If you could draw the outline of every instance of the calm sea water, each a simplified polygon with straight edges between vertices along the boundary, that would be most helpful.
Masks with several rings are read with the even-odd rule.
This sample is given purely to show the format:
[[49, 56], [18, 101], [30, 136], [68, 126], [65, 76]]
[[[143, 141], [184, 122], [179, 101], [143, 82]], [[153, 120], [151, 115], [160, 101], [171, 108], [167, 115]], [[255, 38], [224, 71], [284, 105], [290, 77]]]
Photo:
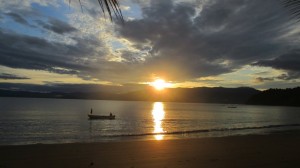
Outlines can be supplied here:
[[[226, 136], [242, 134], [254, 134], [267, 133], [271, 131], [278, 131], [289, 129], [300, 129], [300, 108], [294, 107], [235, 105], [237, 108], [228, 108], [228, 105], [218, 104], [185, 103], [153, 102], [115, 101], [91, 100], [46, 99], [24, 98], [0, 98], [0, 145], [48, 143], [94, 142], [105, 141], [142, 140], [150, 139], [163, 140], [161, 139], [184, 138], [219, 136]], [[111, 112], [116, 115], [116, 120], [88, 120], [87, 115], [90, 111], [91, 106], [93, 109], [93, 114], [107, 115]]]

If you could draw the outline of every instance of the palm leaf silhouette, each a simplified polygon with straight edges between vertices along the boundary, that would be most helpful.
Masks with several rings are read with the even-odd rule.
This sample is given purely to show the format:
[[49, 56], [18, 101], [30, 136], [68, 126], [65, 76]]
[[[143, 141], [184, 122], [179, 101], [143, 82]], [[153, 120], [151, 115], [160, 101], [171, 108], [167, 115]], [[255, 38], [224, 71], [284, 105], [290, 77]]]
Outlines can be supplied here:
[[283, 0], [283, 5], [288, 9], [294, 19], [295, 17], [299, 22], [300, 20], [300, 0]]
[[[104, 14], [105, 16], [105, 13], [108, 13], [109, 16], [111, 21], [113, 21], [113, 19], [112, 15], [114, 14], [116, 18], [117, 19], [123, 22], [124, 22], [123, 16], [120, 7], [118, 0], [97, 0], [99, 5], [100, 6], [102, 11]], [[78, 1], [80, 4], [81, 10], [83, 11], [81, 0], [78, 0]], [[69, 0], [69, 5], [71, 2], [71, 0]]]

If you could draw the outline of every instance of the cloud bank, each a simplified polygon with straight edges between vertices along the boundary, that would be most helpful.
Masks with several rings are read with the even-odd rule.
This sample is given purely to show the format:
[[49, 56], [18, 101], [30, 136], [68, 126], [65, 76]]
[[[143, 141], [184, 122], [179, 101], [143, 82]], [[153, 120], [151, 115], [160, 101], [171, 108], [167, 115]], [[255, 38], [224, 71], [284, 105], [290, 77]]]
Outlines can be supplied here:
[[[149, 52], [152, 57], [146, 60], [144, 64], [150, 71], [165, 72], [171, 72], [174, 79], [178, 79], [187, 80], [193, 78], [218, 75], [234, 71], [246, 65], [265, 66], [280, 69], [299, 72], [298, 66], [291, 66], [298, 63], [300, 59], [299, 53], [294, 52], [298, 47], [296, 43], [299, 41], [299, 32], [295, 31], [296, 27], [290, 21], [281, 4], [273, 1], [239, 0], [223, 1], [225, 0], [211, 1], [203, 4], [202, 9], [199, 14], [193, 3], [182, 3], [176, 4], [170, 1], [152, 1], [150, 7], [143, 9], [143, 18], [138, 20], [134, 20], [127, 22], [125, 26], [121, 27], [119, 31], [122, 36], [132, 41], [141, 46], [150, 46]], [[293, 60], [293, 64], [288, 63]], [[264, 61], [269, 59], [273, 61]]]
[[[94, 3], [86, 8], [87, 13], [81, 13], [80, 9], [74, 9], [73, 13], [68, 13], [60, 8], [68, 8], [68, 5], [57, 2], [35, 1], [39, 6], [33, 6], [31, 1], [15, 7], [8, 2], [3, 2], [1, 8], [12, 9], [0, 11], [0, 21], [5, 24], [0, 27], [0, 65], [13, 68], [21, 68], [33, 70], [41, 70], [53, 73], [74, 75], [85, 80], [94, 80], [105, 81], [114, 83], [145, 82], [152, 76], [160, 76], [176, 82], [191, 81], [196, 81], [200, 78], [207, 77], [212, 77], [237, 71], [245, 66], [262, 67], [268, 67], [283, 71], [281, 75], [273, 76], [255, 75], [256, 82], [268, 82], [292, 80], [299, 80], [300, 49], [299, 45], [300, 33], [299, 24], [295, 23], [279, 1], [267, 0], [227, 0], [193, 1], [151, 0], [146, 3], [142, 1], [123, 1], [132, 11], [134, 6], [140, 6], [140, 15], [128, 20], [123, 24], [117, 23], [113, 26], [105, 24], [103, 20], [98, 18], [99, 7], [94, 7]], [[62, 11], [57, 14], [43, 12], [42, 7], [49, 7], [53, 11]]]

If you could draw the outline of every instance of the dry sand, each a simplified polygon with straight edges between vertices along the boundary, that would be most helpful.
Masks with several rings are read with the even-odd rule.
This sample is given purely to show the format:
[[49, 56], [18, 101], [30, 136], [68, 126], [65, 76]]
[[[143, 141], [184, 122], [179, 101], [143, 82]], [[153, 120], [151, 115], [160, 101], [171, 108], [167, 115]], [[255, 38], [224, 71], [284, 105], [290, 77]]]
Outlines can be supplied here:
[[45, 168], [49, 167], [54, 168], [74, 168], [78, 167], [109, 168], [119, 167], [132, 168], [140, 168], [144, 167], [155, 168], [174, 168], [178, 167], [197, 168], [211, 168], [218, 167], [223, 168], [228, 167], [232, 168], [236, 167], [240, 168], [255, 167], [266, 167], [270, 168], [279, 167], [284, 167], [295, 168], [300, 167], [300, 136], [299, 132], [280, 133], [265, 135], [253, 135], [213, 138], [190, 139], [151, 141], [106, 142], [100, 143], [85, 143], [40, 145], [8, 146], [0, 146], [0, 168], [20, 168], [25, 167], [32, 168], [36, 167], [41, 168]]

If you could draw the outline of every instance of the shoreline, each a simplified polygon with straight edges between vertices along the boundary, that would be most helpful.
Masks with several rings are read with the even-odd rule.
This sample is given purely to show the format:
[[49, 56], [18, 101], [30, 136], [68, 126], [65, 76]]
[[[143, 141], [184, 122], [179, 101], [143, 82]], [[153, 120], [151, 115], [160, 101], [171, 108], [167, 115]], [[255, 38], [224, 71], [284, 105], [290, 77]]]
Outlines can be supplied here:
[[[50, 140], [42, 142], [17, 142], [11, 143], [13, 142], [7, 143], [0, 143], [0, 147], [5, 146], [16, 146], [39, 145], [44, 145], [75, 144], [98, 143], [116, 143], [120, 142], [141, 141], [149, 141], [164, 140], [162, 141], [171, 140], [186, 140], [191, 139], [214, 138], [219, 138], [237, 136], [265, 135], [277, 133], [287, 133], [292, 132], [300, 134], [300, 124], [287, 124], [285, 125], [272, 125], [266, 126], [248, 127], [242, 128], [220, 129], [214, 129], [210, 130], [206, 129], [201, 130], [181, 131], [174, 132], [156, 133], [147, 133], [123, 135], [118, 135], [103, 137], [103, 139], [85, 140]], [[282, 127], [290, 127], [288, 128], [280, 128]]]
[[212, 137], [185, 139], [157, 140], [128, 141], [114, 142], [71, 143], [61, 144], [45, 144], [0, 146], [0, 168], [13, 167], [109, 167], [203, 167], [300, 167], [300, 161], [299, 159], [300, 151], [298, 147], [300, 144], [300, 130], [292, 130], [290, 131], [281, 131], [263, 135], [246, 135], [222, 137]]

